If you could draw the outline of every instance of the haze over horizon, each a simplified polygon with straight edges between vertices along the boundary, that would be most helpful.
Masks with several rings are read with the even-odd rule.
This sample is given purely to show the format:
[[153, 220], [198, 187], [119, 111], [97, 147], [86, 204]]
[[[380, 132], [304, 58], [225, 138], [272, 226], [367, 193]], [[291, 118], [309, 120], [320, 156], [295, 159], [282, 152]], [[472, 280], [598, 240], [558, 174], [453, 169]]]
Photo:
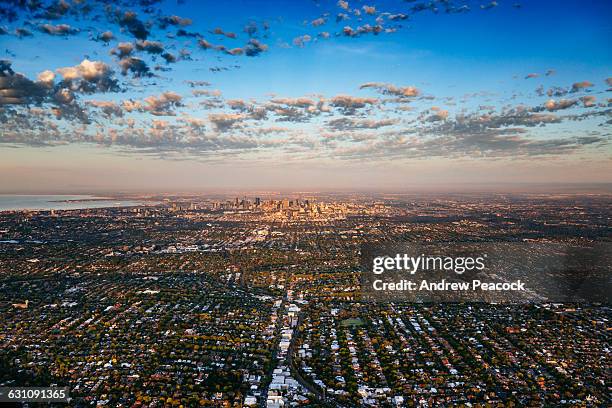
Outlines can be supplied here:
[[4, 5], [0, 14], [0, 110], [0, 193], [59, 193], [295, 190], [354, 191], [609, 191], [612, 180], [611, 118], [612, 92], [611, 2], [551, 1], [436, 1], [432, 2], [374, 1], [253, 2], [239, 0], [221, 3], [164, 1], [144, 2], [45, 2], [39, 7]]
[[235, 188], [230, 187], [210, 188], [134, 188], [128, 189], [106, 188], [92, 188], [91, 186], [75, 187], [68, 189], [28, 189], [0, 190], [0, 196], [9, 196], [30, 195], [34, 196], [55, 195], [95, 195], [103, 197], [140, 196], [173, 196], [232, 197], [236, 196], [243, 197], [297, 197], [309, 195], [335, 195], [339, 196], [357, 194], [380, 196], [386, 195], [391, 196], [413, 195], [417, 194], [437, 196], [463, 194], [492, 194], [496, 195], [513, 194], [525, 194], [572, 195], [577, 194], [596, 195], [603, 194], [608, 195], [612, 194], [612, 183], [531, 183], [527, 184], [511, 183], [472, 183], [456, 185], [438, 184], [426, 186], [422, 185], [406, 185], [402, 187], [386, 188], [341, 188], [337, 187], [319, 188], [262, 187], [258, 188], [253, 187]]

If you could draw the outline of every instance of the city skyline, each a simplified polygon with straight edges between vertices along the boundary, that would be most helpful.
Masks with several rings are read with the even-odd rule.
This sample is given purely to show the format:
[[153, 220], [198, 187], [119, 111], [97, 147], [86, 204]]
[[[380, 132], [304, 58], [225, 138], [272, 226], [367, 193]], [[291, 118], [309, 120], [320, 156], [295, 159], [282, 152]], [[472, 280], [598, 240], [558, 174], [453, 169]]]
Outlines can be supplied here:
[[0, 90], [0, 193], [151, 192], [269, 189], [274, 190], [432, 191], [479, 190], [563, 189], [564, 184], [609, 189], [612, 171], [610, 132], [612, 73], [610, 3], [602, 1], [557, 3], [520, 1], [465, 1], [419, 2], [385, 1], [327, 1], [298, 3], [242, 1], [222, 4], [178, 2], [46, 2], [34, 8], [8, 3], [0, 14]]

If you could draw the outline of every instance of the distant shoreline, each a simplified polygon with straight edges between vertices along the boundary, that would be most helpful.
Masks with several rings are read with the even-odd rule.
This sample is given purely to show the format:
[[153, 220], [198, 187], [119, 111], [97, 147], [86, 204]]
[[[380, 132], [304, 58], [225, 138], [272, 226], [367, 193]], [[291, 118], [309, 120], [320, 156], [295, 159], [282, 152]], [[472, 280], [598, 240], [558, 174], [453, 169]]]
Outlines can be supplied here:
[[131, 207], [143, 205], [148, 205], [159, 202], [150, 198], [122, 197], [97, 196], [87, 195], [0, 195], [0, 212], [13, 211], [54, 211], [91, 209], [102, 208]]
[[122, 200], [118, 198], [105, 198], [99, 197], [101, 198], [93, 198], [75, 199], [55, 200], [51, 200], [48, 202], [67, 203], [71, 203], [88, 202], [109, 201], [118, 200]]

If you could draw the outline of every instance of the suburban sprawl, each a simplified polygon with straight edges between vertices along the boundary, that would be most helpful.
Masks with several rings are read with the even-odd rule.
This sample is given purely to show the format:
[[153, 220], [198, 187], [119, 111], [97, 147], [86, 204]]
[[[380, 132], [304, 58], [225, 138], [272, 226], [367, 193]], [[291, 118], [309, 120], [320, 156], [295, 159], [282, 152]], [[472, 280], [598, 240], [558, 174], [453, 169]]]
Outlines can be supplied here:
[[361, 291], [360, 249], [366, 243], [445, 241], [547, 243], [575, 245], [610, 241], [610, 195], [548, 194], [377, 194], [249, 193], [248, 197], [187, 195], [132, 197], [143, 204], [138, 206], [74, 210], [0, 212], [0, 386], [68, 386], [71, 406], [146, 407], [393, 407], [610, 406], [611, 311], [607, 303], [556, 303], [549, 301], [504, 304], [477, 302], [428, 303], [368, 301]]

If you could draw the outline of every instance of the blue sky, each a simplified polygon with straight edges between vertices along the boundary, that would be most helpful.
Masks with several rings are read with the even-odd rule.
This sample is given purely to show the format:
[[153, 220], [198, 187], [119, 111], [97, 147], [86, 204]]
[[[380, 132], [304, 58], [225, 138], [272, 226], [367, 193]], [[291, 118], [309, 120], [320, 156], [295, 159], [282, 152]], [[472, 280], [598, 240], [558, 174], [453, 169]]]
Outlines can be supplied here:
[[[16, 99], [5, 99], [1, 106], [0, 157], [15, 183], [8, 188], [55, 184], [58, 190], [81, 189], [89, 183], [103, 189], [131, 189], [163, 170], [169, 177], [161, 186], [147, 181], [151, 189], [198, 188], [253, 185], [287, 187], [294, 179], [312, 180], [315, 174], [330, 173], [326, 188], [350, 188], [356, 171], [371, 167], [368, 187], [387, 182], [389, 188], [401, 188], [407, 174], [421, 168], [431, 182], [445, 183], [451, 177], [465, 183], [503, 181], [514, 182], [610, 182], [610, 112], [612, 80], [612, 3], [605, 1], [347, 1], [300, 1], [156, 2], [147, 9], [136, 2], [114, 2], [111, 14], [103, 2], [89, 1], [79, 4], [66, 0], [65, 8], [50, 0], [34, 11], [7, 6], [17, 18], [1, 20], [0, 46], [11, 86], [3, 85]], [[92, 168], [124, 167], [134, 180], [123, 183]], [[70, 159], [74, 154], [85, 155], [92, 166], [79, 178]], [[146, 39], [131, 32], [126, 12], [147, 28]], [[227, 168], [248, 168], [246, 180], [227, 173]], [[41, 183], [37, 177], [52, 167], [59, 176]], [[18, 166], [28, 155], [39, 158], [29, 167]], [[215, 174], [216, 185], [204, 182], [200, 174]], [[132, 45], [127, 55], [118, 53], [120, 43]], [[107, 30], [114, 35], [107, 43], [98, 37]], [[136, 158], [151, 165], [129, 167]], [[139, 60], [148, 70], [131, 70]], [[489, 179], [473, 169], [486, 167]], [[188, 170], [193, 179], [177, 181]], [[536, 159], [542, 166], [528, 171]], [[31, 35], [16, 35], [24, 27]], [[303, 187], [319, 187], [310, 180]], [[46, 83], [37, 75], [46, 71]], [[195, 85], [185, 81], [206, 81]], [[190, 36], [178, 35], [184, 29]]]
[[[365, 36], [357, 39], [341, 37], [300, 48], [281, 49], [282, 42], [288, 43], [299, 35], [338, 28], [349, 21], [340, 24], [328, 23], [318, 30], [303, 25], [303, 21], [312, 21], [328, 10], [334, 10], [333, 2], [325, 2], [328, 8], [310, 1], [299, 2], [273, 1], [200, 2], [180, 4], [172, 1], [160, 4], [166, 13], [189, 17], [195, 21], [188, 29], [204, 32], [218, 26], [241, 34], [244, 25], [251, 21], [269, 21], [269, 43], [273, 50], [255, 60], [243, 61], [239, 58], [228, 60], [244, 64], [247, 69], [219, 76], [218, 83], [239, 97], [263, 94], [270, 91], [303, 94], [313, 91], [312, 86], [320, 85], [322, 91], [337, 92], [350, 91], [354, 83], [369, 80], [381, 80], [393, 82], [410, 81], [457, 86], [464, 83], [474, 86], [479, 78], [486, 81], [485, 85], [496, 87], [502, 82], [511, 83], [512, 76], [533, 72], [542, 72], [552, 67], [557, 68], [558, 76], [572, 82], [577, 74], [608, 75], [612, 60], [612, 23], [612, 3], [604, 1], [542, 1], [502, 2], [492, 9], [478, 10], [479, 2], [466, 2], [476, 8], [469, 13], [455, 14], [421, 12], [402, 24], [407, 27], [389, 35]], [[20, 71], [32, 75], [50, 67], [63, 67], [68, 62], [78, 63], [86, 55], [99, 55], [102, 60], [110, 61], [105, 48], [91, 42], [84, 33], [68, 37], [37, 36], [17, 41], [9, 36], [1, 37], [3, 47], [17, 53], [14, 65], [20, 64]], [[276, 80], [271, 84], [265, 81], [250, 83], [248, 89], [231, 85], [248, 77], [254, 73], [274, 72]], [[202, 53], [198, 63], [174, 68], [190, 76], [199, 76], [197, 69], [216, 62], [213, 56]], [[380, 4], [381, 9], [398, 12], [409, 10], [409, 3], [387, 1]], [[69, 18], [61, 20], [78, 26], [90, 26]], [[131, 41], [130, 34], [118, 34], [124, 41]], [[306, 78], [309, 82], [295, 84], [295, 78]], [[111, 25], [99, 24], [100, 29], [114, 29]], [[157, 29], [157, 36], [164, 40], [164, 31]], [[239, 44], [239, 40], [228, 40], [225, 44]], [[519, 10], [511, 6], [517, 3], [523, 5]], [[377, 4], [365, 2], [355, 4]]]

